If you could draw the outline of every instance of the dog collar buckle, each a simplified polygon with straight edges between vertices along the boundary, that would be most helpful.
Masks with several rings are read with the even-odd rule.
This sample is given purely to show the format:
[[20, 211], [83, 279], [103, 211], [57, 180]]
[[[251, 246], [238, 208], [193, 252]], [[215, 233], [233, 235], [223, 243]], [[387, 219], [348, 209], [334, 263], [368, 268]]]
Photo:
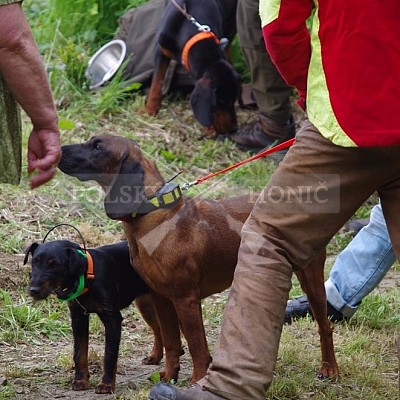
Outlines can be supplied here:
[[173, 182], [168, 182], [158, 191], [156, 197], [159, 203], [159, 206], [165, 208], [173, 206], [182, 196], [182, 192], [178, 184], [177, 184]]
[[191, 22], [197, 27], [198, 31], [203, 32], [211, 32], [211, 30], [210, 26], [206, 25], [203, 25], [198, 22], [194, 17], [190, 17], [192, 18], [189, 18], [190, 22]]

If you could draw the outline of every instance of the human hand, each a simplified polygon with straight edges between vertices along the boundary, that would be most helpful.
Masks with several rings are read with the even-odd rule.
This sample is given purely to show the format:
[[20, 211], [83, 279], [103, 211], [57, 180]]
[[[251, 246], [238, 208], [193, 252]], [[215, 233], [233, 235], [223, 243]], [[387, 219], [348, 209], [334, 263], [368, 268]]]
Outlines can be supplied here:
[[37, 172], [31, 179], [30, 184], [32, 190], [52, 179], [56, 171], [58, 163], [61, 157], [60, 133], [58, 130], [40, 129], [36, 129], [34, 128], [31, 133], [28, 142], [28, 173], [30, 174], [36, 171]]

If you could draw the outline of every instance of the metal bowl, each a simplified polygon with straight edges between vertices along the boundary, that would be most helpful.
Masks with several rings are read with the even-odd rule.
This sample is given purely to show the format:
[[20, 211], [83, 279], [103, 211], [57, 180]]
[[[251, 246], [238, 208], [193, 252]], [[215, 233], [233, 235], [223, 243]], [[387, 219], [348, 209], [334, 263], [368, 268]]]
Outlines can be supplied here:
[[126, 45], [124, 41], [120, 40], [112, 40], [97, 51], [88, 62], [88, 67], [85, 74], [89, 81], [89, 89], [95, 89], [102, 86], [113, 77], [118, 70], [124, 60], [126, 53]]

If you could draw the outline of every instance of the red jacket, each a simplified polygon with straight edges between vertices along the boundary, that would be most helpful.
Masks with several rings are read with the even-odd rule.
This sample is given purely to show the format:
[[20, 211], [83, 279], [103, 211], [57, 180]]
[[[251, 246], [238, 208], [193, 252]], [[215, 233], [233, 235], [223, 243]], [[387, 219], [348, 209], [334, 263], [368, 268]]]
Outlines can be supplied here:
[[[263, 33], [267, 49], [273, 61], [288, 84], [296, 87], [303, 98], [307, 100], [307, 112], [310, 120], [326, 138], [341, 146], [379, 146], [400, 145], [400, 0], [319, 0], [314, 2], [310, 0], [260, 0], [260, 11]], [[305, 23], [315, 6], [310, 33]]]

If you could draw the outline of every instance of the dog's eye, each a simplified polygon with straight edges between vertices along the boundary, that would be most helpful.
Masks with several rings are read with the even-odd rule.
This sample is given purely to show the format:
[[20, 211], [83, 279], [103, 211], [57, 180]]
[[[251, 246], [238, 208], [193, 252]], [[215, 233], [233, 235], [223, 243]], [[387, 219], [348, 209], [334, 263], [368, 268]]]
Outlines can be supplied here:
[[97, 150], [101, 150], [102, 148], [101, 144], [100, 142], [96, 142], [94, 145], [94, 149]]

